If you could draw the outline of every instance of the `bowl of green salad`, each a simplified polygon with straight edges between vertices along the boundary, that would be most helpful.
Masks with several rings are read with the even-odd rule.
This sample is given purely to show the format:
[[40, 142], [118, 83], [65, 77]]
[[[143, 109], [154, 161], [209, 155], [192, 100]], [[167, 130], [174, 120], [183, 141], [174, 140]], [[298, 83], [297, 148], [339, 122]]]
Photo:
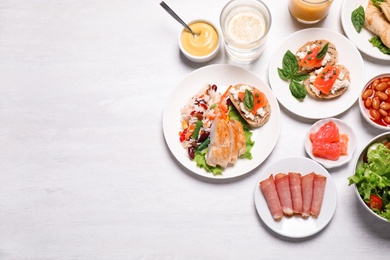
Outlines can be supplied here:
[[369, 212], [376, 217], [386, 222], [390, 223], [390, 132], [386, 132], [375, 137], [362, 149], [354, 165], [354, 174], [348, 178], [349, 184], [354, 186], [358, 199]]

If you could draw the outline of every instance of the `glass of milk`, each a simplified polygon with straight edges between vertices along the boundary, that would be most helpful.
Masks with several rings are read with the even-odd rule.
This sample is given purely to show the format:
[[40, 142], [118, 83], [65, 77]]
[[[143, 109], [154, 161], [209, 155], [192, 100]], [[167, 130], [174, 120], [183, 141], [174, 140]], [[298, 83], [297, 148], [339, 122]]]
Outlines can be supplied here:
[[288, 5], [289, 11], [292, 16], [298, 21], [305, 24], [311, 24], [319, 22], [327, 16], [331, 5], [334, 0], [289, 0]]
[[239, 63], [250, 63], [258, 59], [265, 49], [266, 39], [271, 26], [271, 14], [267, 6], [261, 0], [231, 0], [223, 7], [220, 17], [220, 24], [224, 40], [225, 51], [231, 59]]

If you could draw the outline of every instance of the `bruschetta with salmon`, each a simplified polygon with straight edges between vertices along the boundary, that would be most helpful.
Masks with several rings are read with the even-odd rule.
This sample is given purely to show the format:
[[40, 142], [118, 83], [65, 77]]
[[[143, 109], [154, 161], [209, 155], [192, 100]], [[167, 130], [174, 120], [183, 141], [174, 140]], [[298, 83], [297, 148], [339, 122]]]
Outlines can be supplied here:
[[240, 113], [242, 117], [252, 128], [256, 128], [260, 127], [266, 123], [270, 119], [271, 108], [267, 98], [265, 94], [258, 89], [253, 86], [242, 84], [238, 84], [229, 88], [229, 96], [230, 100], [235, 107]]
[[351, 82], [350, 77], [350, 73], [348, 69], [343, 65], [339, 64], [329, 65], [320, 68], [311, 72], [309, 77], [303, 82], [307, 92], [310, 96], [316, 99], [332, 99], [341, 96], [348, 88]]
[[314, 70], [325, 66], [332, 65], [336, 64], [338, 60], [338, 53], [336, 47], [332, 42], [323, 39], [311, 41], [306, 43], [297, 50], [296, 55], [298, 62], [300, 72], [310, 72]]

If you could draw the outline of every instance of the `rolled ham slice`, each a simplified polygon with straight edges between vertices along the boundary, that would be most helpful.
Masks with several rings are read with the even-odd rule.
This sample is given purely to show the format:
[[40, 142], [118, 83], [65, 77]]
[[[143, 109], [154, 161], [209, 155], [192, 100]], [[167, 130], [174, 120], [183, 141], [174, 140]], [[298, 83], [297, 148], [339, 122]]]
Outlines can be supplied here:
[[313, 172], [306, 175], [302, 176], [301, 180], [302, 196], [303, 205], [302, 206], [302, 217], [306, 218], [310, 216], [311, 207], [313, 194], [313, 185], [314, 177], [317, 175]]
[[302, 214], [302, 207], [303, 203], [302, 198], [301, 179], [301, 173], [290, 172], [288, 173], [291, 196], [293, 211], [296, 214]]
[[276, 188], [274, 180], [273, 175], [271, 174], [268, 179], [266, 179], [260, 182], [260, 188], [266, 200], [268, 206], [270, 210], [272, 216], [274, 220], [280, 220], [283, 216], [282, 206], [281, 206]]
[[318, 217], [320, 213], [322, 205], [325, 190], [326, 182], [326, 176], [320, 175], [315, 175], [313, 182], [313, 193], [311, 207], [310, 212], [312, 216]]
[[283, 210], [284, 214], [288, 215], [292, 215], [293, 213], [292, 203], [290, 189], [289, 178], [287, 174], [281, 173], [279, 173], [275, 175], [275, 183], [280, 202]]

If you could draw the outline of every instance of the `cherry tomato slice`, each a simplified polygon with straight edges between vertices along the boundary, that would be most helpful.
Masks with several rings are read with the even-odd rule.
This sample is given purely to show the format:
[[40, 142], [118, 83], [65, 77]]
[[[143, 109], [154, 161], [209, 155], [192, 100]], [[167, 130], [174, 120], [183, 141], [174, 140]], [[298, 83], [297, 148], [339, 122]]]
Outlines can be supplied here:
[[381, 210], [382, 206], [382, 200], [378, 195], [372, 194], [371, 193], [370, 198], [369, 206], [371, 209], [375, 208], [379, 210]]

